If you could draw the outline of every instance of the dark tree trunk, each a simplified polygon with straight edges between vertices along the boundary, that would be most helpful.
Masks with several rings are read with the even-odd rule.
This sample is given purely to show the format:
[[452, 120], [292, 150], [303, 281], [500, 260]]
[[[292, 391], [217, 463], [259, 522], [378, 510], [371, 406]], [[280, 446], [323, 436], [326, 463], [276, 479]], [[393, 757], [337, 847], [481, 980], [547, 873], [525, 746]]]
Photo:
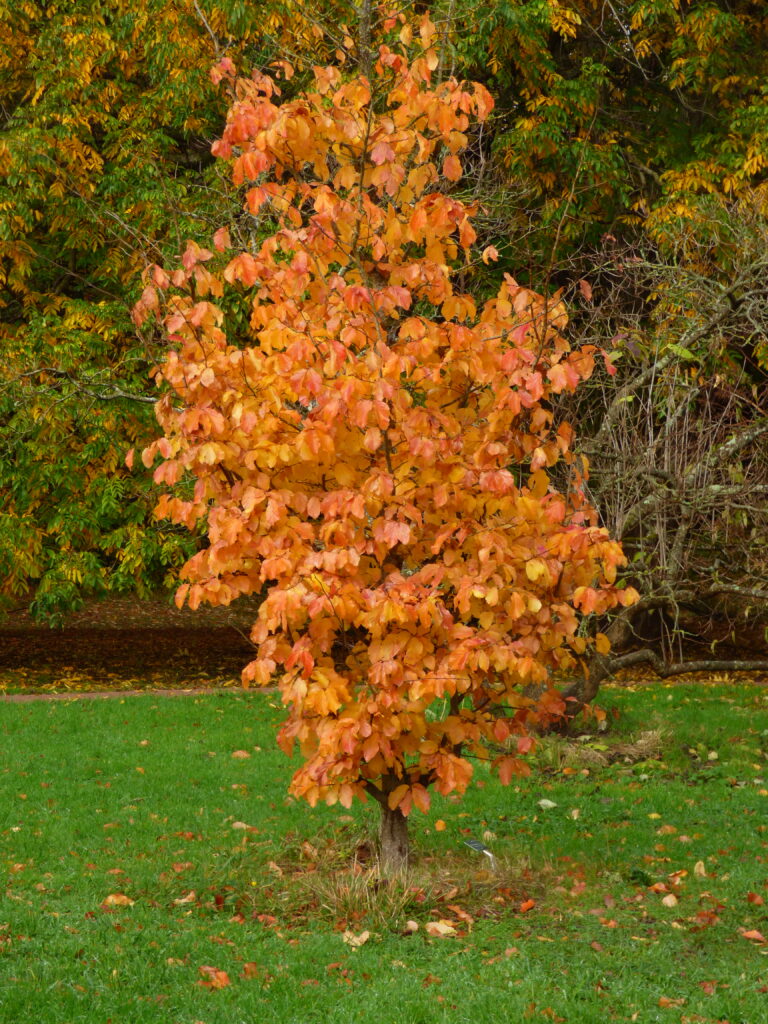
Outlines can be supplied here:
[[409, 859], [408, 820], [398, 809], [391, 810], [384, 801], [381, 805], [380, 844], [380, 863], [382, 874], [391, 875], [401, 873], [408, 869]]

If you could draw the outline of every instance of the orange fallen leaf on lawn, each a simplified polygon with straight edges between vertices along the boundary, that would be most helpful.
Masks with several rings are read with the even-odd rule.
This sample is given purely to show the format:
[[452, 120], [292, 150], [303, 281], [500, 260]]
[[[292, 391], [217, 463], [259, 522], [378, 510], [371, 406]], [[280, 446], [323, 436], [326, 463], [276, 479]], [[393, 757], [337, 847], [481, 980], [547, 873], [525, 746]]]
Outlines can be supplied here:
[[670, 1008], [684, 1005], [686, 999], [682, 998], [673, 999], [666, 997], [660, 997], [657, 1005], [661, 1008]]
[[132, 906], [135, 902], [129, 897], [122, 893], [114, 893], [107, 896], [101, 905], [103, 907]]
[[199, 972], [202, 976], [201, 980], [197, 982], [198, 985], [215, 990], [230, 986], [231, 983], [227, 972], [208, 965], [203, 965], [198, 968]]
[[464, 922], [471, 928], [474, 922], [474, 918], [457, 904], [447, 904], [447, 909], [449, 910], [460, 920]]
[[531, 899], [527, 899], [520, 904], [519, 909], [520, 913], [526, 913], [535, 907], [535, 900]]
[[251, 756], [249, 752], [245, 750], [240, 749], [232, 752], [231, 757], [237, 759], [247, 759]]
[[759, 930], [747, 930], [741, 929], [740, 932], [743, 938], [762, 943], [768, 941]]
[[247, 962], [243, 964], [243, 969], [241, 973], [242, 978], [250, 980], [258, 977], [259, 973], [257, 962]]
[[760, 906], [764, 904], [764, 900], [762, 896], [756, 893], [752, 892], [748, 892], [747, 897], [748, 902], [754, 905]]
[[444, 831], [446, 828], [446, 824], [444, 820], [438, 818], [434, 824], [435, 831], [440, 832]]
[[178, 906], [183, 905], [187, 905], [196, 901], [196, 893], [193, 889], [185, 895], [181, 897], [174, 900], [173, 903]]

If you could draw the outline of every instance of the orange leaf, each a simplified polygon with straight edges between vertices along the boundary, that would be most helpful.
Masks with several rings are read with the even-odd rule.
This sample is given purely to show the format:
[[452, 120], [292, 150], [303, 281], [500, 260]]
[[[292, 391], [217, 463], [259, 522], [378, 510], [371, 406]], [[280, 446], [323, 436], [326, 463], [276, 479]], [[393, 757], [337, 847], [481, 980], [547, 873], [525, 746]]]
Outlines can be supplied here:
[[125, 907], [134, 905], [134, 901], [126, 895], [122, 893], [114, 893], [107, 896], [101, 905], [103, 908], [108, 907]]
[[211, 966], [203, 965], [198, 968], [199, 972], [202, 976], [202, 980], [198, 981], [197, 985], [215, 990], [221, 989], [230, 986], [231, 983], [228, 974], [224, 971]]

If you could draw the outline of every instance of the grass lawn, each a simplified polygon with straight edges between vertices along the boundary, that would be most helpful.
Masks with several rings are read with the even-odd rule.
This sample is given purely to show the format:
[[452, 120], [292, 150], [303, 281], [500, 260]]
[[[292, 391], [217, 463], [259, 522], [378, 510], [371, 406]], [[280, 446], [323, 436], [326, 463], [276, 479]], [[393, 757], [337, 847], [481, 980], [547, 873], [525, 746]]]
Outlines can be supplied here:
[[[382, 885], [366, 867], [375, 809], [306, 808], [285, 796], [291, 766], [274, 746], [274, 727], [281, 713], [270, 695], [242, 693], [167, 700], [148, 695], [111, 700], [0, 705], [0, 871], [0, 1021], [42, 1024], [248, 1024], [263, 1021], [285, 1024], [431, 1024], [435, 1022], [645, 1022], [761, 1024], [768, 1016], [768, 877], [768, 690], [738, 686], [647, 686], [634, 691], [607, 688], [600, 697], [611, 724], [608, 732], [577, 744], [547, 740], [537, 754], [534, 776], [506, 790], [478, 767], [479, 785], [462, 801], [436, 799], [431, 814], [411, 819], [417, 859], [407, 885]], [[664, 734], [661, 753], [642, 761], [622, 756], [606, 765], [613, 746], [654, 727]], [[467, 838], [483, 839], [496, 855], [498, 869], [463, 844]]]

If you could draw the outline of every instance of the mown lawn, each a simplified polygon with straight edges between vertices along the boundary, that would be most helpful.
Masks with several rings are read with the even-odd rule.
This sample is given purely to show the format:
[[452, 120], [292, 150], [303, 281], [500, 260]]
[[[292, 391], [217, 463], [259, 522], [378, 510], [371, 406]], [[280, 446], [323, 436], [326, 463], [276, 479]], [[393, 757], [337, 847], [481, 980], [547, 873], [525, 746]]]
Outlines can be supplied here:
[[[111, 700], [0, 705], [0, 871], [0, 1021], [48, 1024], [141, 1024], [237, 1024], [261, 1021], [301, 1024], [563, 1021], [576, 1024], [605, 1021], [758, 1024], [768, 1016], [768, 824], [768, 690], [738, 686], [653, 686], [603, 692], [610, 730], [585, 741], [543, 743], [533, 777], [505, 790], [479, 766], [480, 784], [463, 801], [437, 800], [430, 815], [412, 819], [416, 862], [407, 885], [383, 884], [368, 870], [374, 809], [306, 808], [285, 796], [291, 766], [273, 744], [280, 711], [270, 695], [241, 693], [170, 699], [148, 695]], [[616, 746], [653, 729], [662, 733], [661, 752], [639, 761], [629, 754], [602, 766]], [[483, 838], [496, 857], [498, 871], [463, 842]], [[436, 923], [447, 937], [430, 936]]]

